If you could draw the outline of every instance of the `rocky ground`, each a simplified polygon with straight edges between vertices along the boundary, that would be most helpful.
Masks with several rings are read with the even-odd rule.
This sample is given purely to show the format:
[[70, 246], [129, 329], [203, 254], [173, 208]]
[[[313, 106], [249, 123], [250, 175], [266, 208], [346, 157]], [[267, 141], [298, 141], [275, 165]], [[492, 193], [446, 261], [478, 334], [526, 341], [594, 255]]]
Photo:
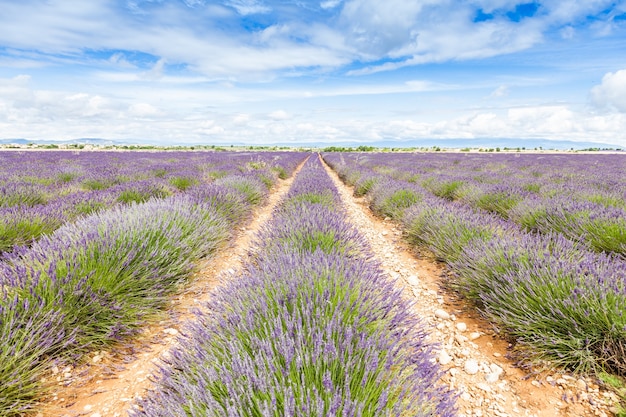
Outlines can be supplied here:
[[[550, 417], [557, 416], [610, 416], [615, 397], [612, 393], [602, 390], [594, 380], [549, 370], [531, 373], [518, 368], [508, 357], [508, 343], [497, 337], [490, 327], [471, 309], [442, 289], [440, 284], [448, 272], [444, 266], [435, 262], [428, 253], [415, 251], [406, 244], [400, 231], [393, 222], [373, 216], [365, 200], [353, 197], [352, 190], [341, 182], [329, 168], [329, 172], [336, 183], [350, 219], [369, 242], [383, 269], [403, 287], [405, 296], [413, 300], [415, 312], [430, 329], [432, 341], [440, 346], [436, 360], [447, 370], [443, 380], [459, 393], [459, 417], [504, 416]], [[290, 187], [292, 178], [279, 183], [266, 205], [255, 212], [250, 223], [239, 231], [232, 243], [202, 265], [191, 284], [174, 301], [172, 308], [132, 343], [108, 351], [96, 352], [80, 367], [56, 367], [48, 379], [51, 390], [42, 407], [38, 417], [124, 417], [134, 401], [148, 390], [158, 361], [174, 343], [186, 320], [193, 319], [191, 311], [199, 305], [221, 281], [234, 278], [242, 266], [254, 235], [271, 217], [272, 211]]]

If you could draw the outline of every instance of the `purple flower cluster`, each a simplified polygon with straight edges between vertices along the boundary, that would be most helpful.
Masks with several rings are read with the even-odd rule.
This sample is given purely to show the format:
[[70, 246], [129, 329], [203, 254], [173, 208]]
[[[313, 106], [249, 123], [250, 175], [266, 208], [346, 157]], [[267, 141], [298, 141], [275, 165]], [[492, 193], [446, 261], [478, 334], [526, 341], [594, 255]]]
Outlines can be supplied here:
[[172, 350], [163, 364], [154, 390], [138, 404], [134, 416], [386, 416], [452, 416], [455, 412], [453, 394], [438, 381], [441, 375], [422, 327], [394, 285], [368, 257], [369, 250], [357, 232], [347, 224], [339, 202], [337, 191], [317, 158], [311, 158], [303, 168], [269, 226], [260, 233], [252, 250], [253, 256], [243, 275], [221, 286], [185, 331], [178, 347]]
[[[618, 199], [607, 205], [582, 198], [581, 187], [598, 193], [617, 185], [602, 182], [593, 170], [600, 168], [604, 175], [610, 170], [626, 179], [624, 165], [616, 166], [621, 157], [609, 156], [591, 168], [581, 165], [577, 155], [552, 161], [534, 160], [535, 156], [449, 155], [373, 154], [367, 160], [351, 154], [330, 154], [323, 156], [338, 170], [360, 172], [359, 177], [379, 175], [378, 183], [367, 194], [374, 209], [402, 221], [413, 241], [427, 246], [442, 260], [448, 262], [455, 273], [449, 284], [475, 303], [502, 331], [518, 340], [518, 351], [531, 359], [548, 359], [565, 367], [586, 371], [604, 369], [626, 376], [626, 314], [626, 263], [620, 251], [626, 227], [624, 212]], [[415, 203], [399, 211], [385, 211], [378, 208], [389, 204], [399, 189], [421, 196]], [[562, 162], [558, 171], [545, 163]], [[509, 187], [503, 178], [505, 174], [513, 178]], [[538, 178], [549, 178], [551, 183], [538, 182]], [[574, 192], [575, 181], [581, 181], [581, 186]], [[513, 220], [524, 223], [527, 232]], [[592, 249], [600, 249], [607, 253], [595, 253]], [[531, 184], [540, 184], [536, 190]]]

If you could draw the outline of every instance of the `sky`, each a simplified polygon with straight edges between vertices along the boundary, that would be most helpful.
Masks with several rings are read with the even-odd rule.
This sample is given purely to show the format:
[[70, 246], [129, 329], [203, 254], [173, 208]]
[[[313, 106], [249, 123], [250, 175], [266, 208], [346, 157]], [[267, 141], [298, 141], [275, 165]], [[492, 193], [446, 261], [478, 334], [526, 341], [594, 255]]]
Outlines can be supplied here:
[[0, 138], [54, 139], [99, 138], [115, 140], [140, 139], [159, 144], [291, 144], [396, 141], [400, 144], [420, 139], [491, 138], [547, 139], [606, 143], [626, 147], [626, 0], [556, 0], [540, 1], [492, 0], [131, 0], [0, 0]]

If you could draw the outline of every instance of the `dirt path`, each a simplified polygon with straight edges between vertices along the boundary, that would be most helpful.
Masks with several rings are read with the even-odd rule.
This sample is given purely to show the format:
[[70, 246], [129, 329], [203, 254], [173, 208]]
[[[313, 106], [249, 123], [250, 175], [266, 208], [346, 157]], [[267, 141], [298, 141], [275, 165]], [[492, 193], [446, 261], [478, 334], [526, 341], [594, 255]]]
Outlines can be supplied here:
[[432, 340], [441, 346], [438, 360], [446, 370], [445, 381], [460, 393], [458, 404], [461, 417], [499, 416], [555, 417], [612, 416], [604, 402], [612, 394], [600, 392], [598, 386], [590, 379], [583, 379], [570, 375], [547, 371], [531, 376], [518, 368], [506, 357], [508, 344], [495, 336], [489, 325], [468, 307], [438, 287], [447, 271], [445, 267], [426, 256], [421, 256], [411, 249], [402, 237], [402, 232], [392, 221], [380, 219], [372, 214], [365, 199], [353, 197], [353, 188], [346, 186], [330, 168], [325, 166], [339, 190], [350, 220], [367, 239], [385, 272], [392, 277], [404, 288], [404, 292], [414, 303], [414, 310], [430, 328]]
[[52, 392], [37, 417], [125, 417], [134, 400], [139, 397], [151, 386], [150, 377], [159, 358], [166, 354], [175, 342], [180, 328], [185, 321], [193, 318], [192, 310], [201, 303], [206, 300], [211, 292], [219, 283], [236, 275], [246, 257], [251, 241], [259, 230], [270, 218], [274, 209], [290, 188], [295, 176], [303, 165], [302, 162], [288, 180], [280, 180], [270, 194], [268, 201], [264, 206], [256, 209], [247, 225], [236, 231], [236, 236], [227, 247], [220, 249], [215, 256], [203, 261], [190, 283], [173, 301], [172, 306], [158, 323], [148, 326], [138, 338], [126, 346], [118, 346], [110, 352], [95, 352], [89, 359], [89, 363], [76, 368], [54, 369], [51, 378], [54, 385]]

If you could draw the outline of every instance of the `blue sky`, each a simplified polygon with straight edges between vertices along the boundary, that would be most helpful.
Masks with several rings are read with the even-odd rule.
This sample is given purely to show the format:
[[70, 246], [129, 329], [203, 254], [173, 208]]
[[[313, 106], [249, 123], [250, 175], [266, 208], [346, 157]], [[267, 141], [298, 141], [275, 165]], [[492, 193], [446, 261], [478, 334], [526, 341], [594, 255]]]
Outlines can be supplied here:
[[0, 0], [0, 138], [63, 139], [94, 137], [110, 139], [147, 138], [157, 143], [293, 143], [398, 140], [464, 138], [532, 138], [599, 142], [626, 146], [626, 1], [410, 0], [122, 0], [118, 1], [26, 0]]

